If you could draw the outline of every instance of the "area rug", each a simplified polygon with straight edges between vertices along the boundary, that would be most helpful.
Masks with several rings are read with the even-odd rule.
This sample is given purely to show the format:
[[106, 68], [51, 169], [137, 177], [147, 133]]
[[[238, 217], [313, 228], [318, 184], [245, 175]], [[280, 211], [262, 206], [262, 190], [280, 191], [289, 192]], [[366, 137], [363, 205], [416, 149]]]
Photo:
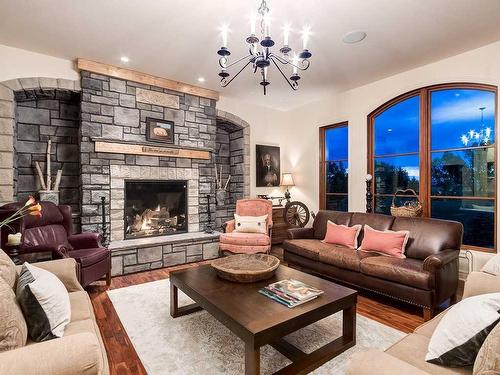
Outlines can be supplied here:
[[[169, 279], [107, 291], [121, 321], [141, 360], [149, 375], [178, 374], [186, 375], [203, 374], [244, 374], [244, 343], [208, 313], [203, 311], [174, 319], [169, 315]], [[385, 349], [403, 337], [404, 333], [357, 314], [357, 345], [315, 370], [312, 374], [343, 374], [348, 358], [355, 352], [369, 348]], [[339, 336], [342, 324], [342, 313], [340, 312], [287, 336], [286, 340], [308, 353]], [[261, 374], [271, 374], [291, 362], [269, 345], [261, 348]], [[179, 305], [193, 303], [188, 297], [179, 291]]]

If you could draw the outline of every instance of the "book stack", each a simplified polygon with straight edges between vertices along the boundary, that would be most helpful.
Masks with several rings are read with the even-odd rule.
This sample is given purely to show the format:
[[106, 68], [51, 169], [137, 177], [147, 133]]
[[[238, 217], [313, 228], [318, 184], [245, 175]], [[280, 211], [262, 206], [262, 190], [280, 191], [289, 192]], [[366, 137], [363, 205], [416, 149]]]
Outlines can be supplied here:
[[260, 293], [290, 308], [292, 308], [312, 300], [316, 298], [323, 293], [323, 291], [293, 279], [287, 279], [269, 285], [259, 290]]

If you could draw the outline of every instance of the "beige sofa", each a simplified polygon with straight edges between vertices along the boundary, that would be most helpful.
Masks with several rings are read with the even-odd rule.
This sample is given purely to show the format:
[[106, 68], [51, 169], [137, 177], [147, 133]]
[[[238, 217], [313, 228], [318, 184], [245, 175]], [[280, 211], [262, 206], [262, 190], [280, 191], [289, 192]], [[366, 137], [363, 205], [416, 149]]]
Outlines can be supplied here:
[[[408, 335], [392, 346], [384, 352], [374, 349], [369, 350], [354, 354], [350, 359], [346, 373], [348, 375], [374, 375], [397, 374], [426, 375], [473, 374], [472, 366], [459, 368], [450, 368], [431, 364], [425, 361], [425, 357], [430, 339], [438, 323], [447, 312], [447, 309], [433, 319], [418, 327], [413, 333]], [[468, 277], [465, 286], [463, 298], [481, 294], [500, 292], [500, 277], [480, 272], [472, 272]], [[488, 360], [497, 360], [500, 355], [500, 346], [495, 357]]]
[[38, 343], [31, 342], [28, 337], [27, 345], [17, 349], [0, 352], [0, 374], [21, 375], [102, 375], [109, 374], [108, 362], [105, 348], [96, 322], [92, 304], [88, 295], [80, 285], [77, 278], [77, 265], [74, 259], [69, 258], [53, 261], [37, 263], [36, 266], [47, 270], [53, 273], [61, 280], [68, 290], [71, 304], [71, 321], [66, 327], [64, 337]]

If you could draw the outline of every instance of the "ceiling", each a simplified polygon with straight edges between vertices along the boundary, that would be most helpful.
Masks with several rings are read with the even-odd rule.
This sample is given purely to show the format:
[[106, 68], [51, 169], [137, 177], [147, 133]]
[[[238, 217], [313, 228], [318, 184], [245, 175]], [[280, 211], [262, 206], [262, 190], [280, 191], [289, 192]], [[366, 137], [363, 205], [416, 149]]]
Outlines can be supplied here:
[[[217, 53], [220, 44], [219, 27], [225, 23], [230, 24], [229, 47], [233, 57], [243, 56], [247, 49], [244, 42], [250, 28], [248, 16], [258, 8], [259, 0], [91, 0], [79, 1], [57, 0], [0, 0], [0, 44], [12, 46], [68, 59], [80, 57], [136, 70], [218, 90], [222, 95], [282, 110], [286, 110], [318, 99], [325, 94], [354, 87], [481, 46], [500, 40], [500, 0], [267, 0], [271, 10], [273, 39], [282, 42], [282, 25], [287, 22], [292, 23], [291, 47], [301, 48], [299, 29], [308, 24], [313, 33], [308, 47], [313, 54], [310, 69], [302, 74], [301, 86], [298, 92], [293, 93], [274, 68], [269, 71], [269, 92], [267, 96], [262, 95], [258, 76], [254, 76], [250, 69], [244, 72], [226, 89], [219, 88]], [[365, 30], [369, 36], [362, 42], [350, 45], [342, 43], [342, 36], [352, 30]], [[129, 56], [130, 62], [124, 65], [120, 60], [121, 55]], [[202, 85], [196, 81], [199, 75], [207, 79]]]

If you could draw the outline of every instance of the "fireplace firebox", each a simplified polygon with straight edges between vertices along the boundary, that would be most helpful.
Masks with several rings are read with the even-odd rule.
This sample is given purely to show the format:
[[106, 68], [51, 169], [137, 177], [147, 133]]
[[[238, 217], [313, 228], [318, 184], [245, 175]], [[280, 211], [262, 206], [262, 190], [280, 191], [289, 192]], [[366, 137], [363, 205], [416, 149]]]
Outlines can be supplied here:
[[124, 210], [125, 228], [125, 239], [175, 234], [187, 232], [187, 181], [173, 181], [125, 180], [125, 206]]

